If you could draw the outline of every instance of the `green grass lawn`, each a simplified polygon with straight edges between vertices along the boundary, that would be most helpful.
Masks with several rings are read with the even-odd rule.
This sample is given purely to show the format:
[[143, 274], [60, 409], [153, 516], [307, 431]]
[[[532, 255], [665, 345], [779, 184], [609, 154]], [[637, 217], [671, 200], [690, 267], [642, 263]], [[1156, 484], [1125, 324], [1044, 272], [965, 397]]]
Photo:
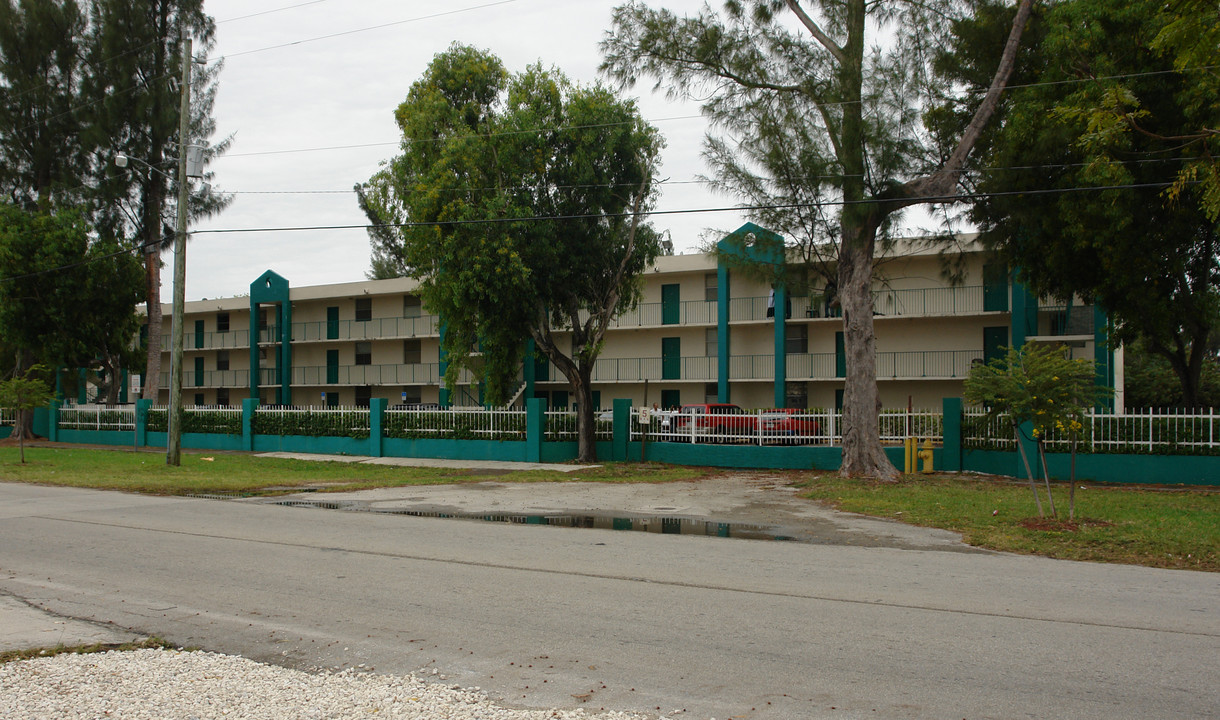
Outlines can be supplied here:
[[[1059, 518], [1039, 522], [1033, 495], [1027, 484], [966, 476], [938, 476], [909, 476], [896, 483], [877, 483], [824, 476], [804, 480], [804, 495], [845, 511], [894, 519], [917, 525], [941, 528], [961, 533], [968, 544], [984, 548], [1076, 560], [1129, 563], [1158, 567], [1220, 571], [1220, 493], [1197, 490], [1169, 490], [1090, 485], [1076, 492], [1076, 523], [1068, 523], [1068, 487], [1052, 485]], [[1039, 487], [1045, 512], [1049, 515], [1049, 506], [1043, 489]]]
[[26, 447], [26, 464], [20, 464], [17, 447], [0, 446], [0, 480], [170, 495], [213, 494], [260, 494], [306, 487], [334, 491], [410, 485], [476, 482], [490, 479], [518, 482], [591, 481], [596, 482], [665, 482], [706, 476], [708, 470], [652, 464], [618, 463], [572, 473], [553, 471], [534, 471], [499, 474], [447, 468], [421, 468], [353, 463], [264, 458], [238, 453], [183, 453], [178, 468], [166, 465], [164, 451], [153, 452], [117, 449]]
[[[1076, 524], [1051, 520], [1040, 523], [1028, 485], [972, 476], [910, 476], [897, 483], [875, 483], [793, 471], [785, 474], [803, 486], [805, 495], [842, 510], [959, 532], [972, 546], [1075, 560], [1131, 563], [1159, 567], [1220, 571], [1220, 493], [1201, 490], [1163, 490], [1091, 485], [1077, 491]], [[181, 467], [167, 467], [163, 451], [50, 447], [26, 448], [27, 464], [20, 464], [15, 446], [0, 446], [0, 480], [173, 495], [206, 494], [274, 494], [306, 487], [323, 491], [494, 480], [507, 482], [665, 482], [696, 479], [726, 473], [722, 470], [643, 463], [607, 463], [600, 467], [568, 473], [547, 470], [489, 474], [479, 471], [262, 458], [240, 453], [183, 453]], [[1060, 519], [1067, 518], [1067, 488], [1059, 486], [1055, 495]]]

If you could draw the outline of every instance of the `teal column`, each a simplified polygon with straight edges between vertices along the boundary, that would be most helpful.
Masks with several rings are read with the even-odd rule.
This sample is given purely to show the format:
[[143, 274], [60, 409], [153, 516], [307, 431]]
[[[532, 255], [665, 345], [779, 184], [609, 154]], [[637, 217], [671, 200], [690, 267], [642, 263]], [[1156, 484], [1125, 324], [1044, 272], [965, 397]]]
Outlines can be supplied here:
[[[1094, 357], [1096, 378], [1095, 383], [1100, 387], [1113, 388], [1115, 384], [1115, 354], [1113, 349], [1109, 347], [1109, 316], [1100, 305], [1094, 304]], [[1106, 399], [1099, 402], [1096, 409], [1114, 411], [1114, 395], [1109, 395]]]
[[731, 402], [730, 397], [729, 371], [731, 358], [730, 346], [730, 276], [729, 269], [718, 259], [717, 330], [718, 349], [717, 386], [718, 402], [725, 403]]
[[145, 447], [148, 445], [147, 440], [147, 426], [149, 410], [153, 403], [153, 400], [143, 399], [138, 399], [136, 403], [135, 438], [135, 445], [138, 447]]
[[292, 405], [292, 352], [291, 339], [292, 307], [289, 299], [285, 298], [280, 307], [280, 351], [281, 385], [280, 393], [282, 404]]
[[257, 397], [251, 397], [242, 399], [242, 449], [248, 451], [253, 451], [254, 447], [254, 441], [253, 421], [255, 412], [259, 405], [259, 401]]
[[77, 404], [85, 404], [88, 402], [87, 391], [87, 370], [81, 367], [78, 371], [78, 383]]
[[632, 403], [630, 399], [616, 398], [613, 402], [613, 432], [612, 459], [617, 462], [625, 462], [628, 458], [628, 450], [630, 439], [630, 428]]
[[62, 403], [58, 400], [54, 400], [49, 406], [48, 419], [47, 436], [49, 441], [54, 442], [58, 442], [58, 423], [59, 411]]
[[249, 337], [250, 369], [250, 389], [249, 393], [250, 397], [256, 400], [260, 397], [260, 377], [259, 338], [260, 332], [258, 327], [259, 319], [259, 303], [254, 300], [252, 294], [249, 320], [250, 324]]
[[774, 407], [783, 408], [786, 404], [786, 335], [787, 291], [783, 285], [777, 285], [774, 290], [774, 336], [775, 342], [774, 353]]
[[547, 403], [545, 399], [539, 398], [527, 398], [526, 403], [526, 462], [541, 462], [542, 456], [542, 444], [545, 440], [546, 421], [545, 414]]
[[441, 385], [438, 394], [438, 404], [442, 407], [446, 408], [451, 406], [451, 393], [446, 384], [445, 379], [448, 367], [447, 354], [444, 347], [444, 343], [446, 335], [446, 325], [442, 317], [438, 322], [439, 339], [438, 360], [438, 370]]
[[535, 357], [536, 347], [536, 342], [531, 338], [526, 341], [522, 367], [522, 375], [525, 386], [523, 393], [523, 398], [528, 399], [534, 396], [536, 380], [537, 361]]
[[941, 469], [948, 472], [958, 472], [962, 470], [962, 437], [963, 403], [961, 398], [944, 398], [942, 402], [943, 424], [942, 437], [942, 450]]
[[1010, 347], [1019, 349], [1025, 345], [1026, 338], [1037, 333], [1037, 319], [1038, 307], [1037, 298], [1030, 293], [1024, 284], [1016, 280], [1015, 274], [1011, 285], [1012, 301], [1011, 324], [1011, 343]]
[[384, 422], [384, 414], [387, 404], [387, 398], [370, 398], [370, 434], [369, 438], [370, 454], [374, 457], [383, 457]]

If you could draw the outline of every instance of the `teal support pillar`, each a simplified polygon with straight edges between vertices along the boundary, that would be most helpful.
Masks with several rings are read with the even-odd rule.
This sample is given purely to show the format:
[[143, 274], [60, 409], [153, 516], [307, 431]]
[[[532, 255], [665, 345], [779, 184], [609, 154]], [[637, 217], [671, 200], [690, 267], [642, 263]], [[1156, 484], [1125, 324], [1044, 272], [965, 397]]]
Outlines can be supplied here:
[[62, 403], [58, 400], [54, 400], [49, 407], [48, 418], [47, 437], [50, 442], [58, 442], [58, 421], [60, 408]]
[[281, 382], [280, 391], [281, 402], [286, 405], [292, 405], [292, 304], [286, 297], [280, 306], [280, 378]]
[[1038, 309], [1037, 298], [1029, 292], [1025, 285], [1016, 280], [1015, 273], [1011, 286], [1012, 299], [1011, 326], [1011, 348], [1019, 349], [1024, 346], [1026, 339], [1030, 336], [1037, 335]]
[[83, 368], [79, 368], [77, 373], [78, 377], [77, 400], [77, 404], [84, 404], [88, 403], [87, 386], [87, 370]]
[[526, 341], [522, 367], [522, 375], [525, 386], [522, 397], [527, 399], [533, 397], [535, 392], [537, 369], [537, 361], [535, 357], [536, 347], [535, 341], [531, 338]]
[[442, 318], [438, 322], [439, 341], [438, 360], [438, 371], [441, 384], [438, 395], [438, 404], [445, 409], [451, 406], [451, 393], [447, 386], [445, 379], [448, 367], [447, 354], [445, 348], [446, 324]]
[[[1116, 374], [1114, 349], [1110, 347], [1110, 318], [1100, 305], [1094, 304], [1094, 357], [1096, 378], [1095, 382], [1098, 387], [1114, 388]], [[1111, 394], [1099, 402], [1096, 409], [1114, 411], [1114, 396]]]
[[960, 472], [962, 468], [962, 437], [963, 403], [961, 398], [943, 398], [942, 405], [943, 419], [941, 468], [948, 472]]
[[369, 439], [370, 449], [370, 455], [374, 457], [383, 457], [384, 420], [387, 403], [386, 398], [370, 398], [370, 435]]
[[542, 444], [545, 440], [547, 400], [540, 398], [527, 398], [526, 403], [526, 462], [541, 462], [542, 456]]
[[731, 359], [730, 326], [730, 270], [718, 260], [717, 277], [717, 391], [718, 403], [731, 403], [730, 396], [729, 372]]
[[782, 285], [777, 285], [774, 290], [774, 407], [781, 408], [786, 407], [786, 326], [788, 298], [786, 288]]
[[147, 438], [147, 429], [149, 410], [153, 404], [152, 400], [144, 399], [136, 400], [135, 439], [135, 445], [138, 447], [145, 447], [148, 445]]
[[628, 459], [628, 450], [630, 439], [631, 407], [631, 399], [617, 398], [613, 400], [613, 430], [612, 461], [623, 462]]
[[244, 398], [242, 401], [242, 449], [246, 451], [253, 451], [254, 447], [254, 434], [253, 421], [256, 411], [259, 406], [259, 400], [256, 396], [251, 398]]

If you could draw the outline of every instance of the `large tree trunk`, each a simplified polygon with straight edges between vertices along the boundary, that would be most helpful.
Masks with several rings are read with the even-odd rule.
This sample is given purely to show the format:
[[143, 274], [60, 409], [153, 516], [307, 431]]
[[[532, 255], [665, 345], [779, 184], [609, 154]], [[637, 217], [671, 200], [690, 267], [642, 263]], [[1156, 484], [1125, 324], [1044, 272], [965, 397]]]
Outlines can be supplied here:
[[591, 375], [591, 367], [577, 367], [575, 378], [568, 377], [576, 398], [577, 408], [578, 450], [577, 462], [586, 463], [596, 462], [597, 458], [596, 445], [596, 428], [595, 411], [592, 400]]
[[867, 477], [892, 481], [900, 475], [883, 451], [878, 431], [880, 403], [876, 374], [874, 322], [871, 291], [874, 230], [856, 228], [856, 238], [843, 238], [838, 267], [839, 296], [843, 311], [846, 375], [843, 402], [843, 432], [841, 474], [850, 477]]
[[154, 241], [149, 241], [146, 237], [146, 251], [145, 255], [147, 300], [146, 304], [148, 325], [147, 340], [147, 357], [143, 383], [142, 398], [156, 403], [158, 399], [162, 348], [161, 333], [163, 320], [160, 297], [160, 258], [159, 245]]

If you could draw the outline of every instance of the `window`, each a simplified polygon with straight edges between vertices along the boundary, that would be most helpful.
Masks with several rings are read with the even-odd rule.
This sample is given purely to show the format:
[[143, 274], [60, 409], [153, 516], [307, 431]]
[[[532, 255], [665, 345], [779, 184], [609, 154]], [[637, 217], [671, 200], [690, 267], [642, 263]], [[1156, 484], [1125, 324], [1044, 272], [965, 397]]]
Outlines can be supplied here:
[[403, 341], [403, 364], [420, 364], [422, 361], [422, 347], [421, 340], [417, 339], [408, 339]]
[[218, 333], [225, 333], [229, 332], [230, 317], [229, 313], [218, 313], [216, 317], [216, 325]]
[[355, 365], [371, 365], [371, 342], [357, 342], [355, 345]]
[[705, 345], [706, 343], [705, 354], [708, 357], [718, 357], [718, 332], [717, 328], [707, 328], [705, 335]]
[[372, 319], [372, 299], [367, 298], [357, 298], [355, 302], [355, 321], [368, 321]]
[[230, 402], [229, 397], [229, 392], [228, 388], [218, 388], [216, 391], [216, 399], [217, 405], [224, 407], [228, 407]]
[[807, 409], [808, 405], [808, 390], [806, 382], [794, 381], [788, 381], [785, 386], [786, 396], [785, 406], [788, 408]]
[[404, 295], [403, 300], [403, 317], [409, 318], [422, 316], [422, 305], [419, 297], [412, 295]]
[[708, 302], [718, 302], [718, 273], [707, 273], [705, 276], [705, 300]]
[[370, 407], [371, 390], [371, 386], [360, 386], [355, 388], [355, 405], [358, 407]]
[[219, 371], [225, 371], [230, 369], [229, 351], [225, 350], [219, 350], [216, 355], [216, 369]]
[[705, 383], [705, 392], [704, 403], [719, 403], [718, 384], [713, 382], [713, 383]]
[[404, 386], [402, 393], [402, 402], [405, 404], [422, 404], [422, 386]]
[[787, 354], [806, 354], [808, 351], [808, 327], [805, 325], [788, 325], [786, 328], [786, 343], [785, 350]]

